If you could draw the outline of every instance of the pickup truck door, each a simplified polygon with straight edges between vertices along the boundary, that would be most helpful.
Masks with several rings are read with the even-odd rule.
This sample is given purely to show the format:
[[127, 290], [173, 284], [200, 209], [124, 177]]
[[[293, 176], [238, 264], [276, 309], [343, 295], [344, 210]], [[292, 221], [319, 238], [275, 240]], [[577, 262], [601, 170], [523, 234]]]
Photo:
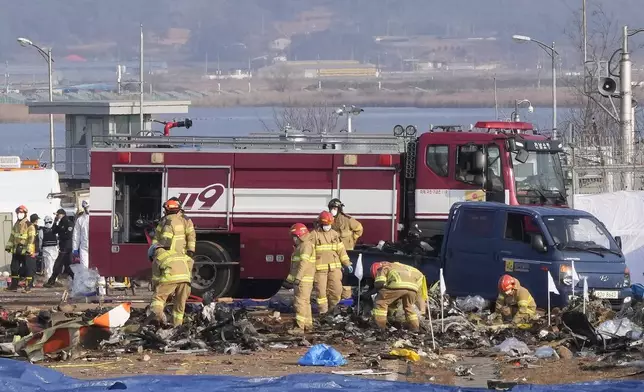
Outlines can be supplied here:
[[452, 296], [480, 295], [487, 299], [496, 298], [496, 286], [502, 270], [498, 265], [494, 256], [496, 247], [501, 235], [498, 223], [499, 210], [484, 208], [467, 208], [464, 204], [454, 216], [454, 221], [450, 227], [450, 231], [444, 254], [444, 274], [448, 293]]
[[[497, 255], [497, 262], [503, 268], [503, 272], [517, 278], [522, 286], [528, 289], [538, 303], [544, 303], [547, 298], [547, 270], [551, 264], [547, 253], [541, 253], [535, 250], [531, 244], [532, 235], [543, 234], [539, 226], [530, 215], [514, 212], [503, 212], [503, 227], [504, 231], [500, 249]], [[556, 278], [558, 271], [552, 271], [553, 277]]]

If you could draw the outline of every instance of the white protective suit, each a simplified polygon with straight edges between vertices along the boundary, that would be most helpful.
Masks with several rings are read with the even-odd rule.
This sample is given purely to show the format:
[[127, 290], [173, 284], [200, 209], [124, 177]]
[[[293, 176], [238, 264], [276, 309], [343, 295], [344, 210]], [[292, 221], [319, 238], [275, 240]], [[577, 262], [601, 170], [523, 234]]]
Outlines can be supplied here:
[[43, 262], [43, 271], [44, 277], [47, 281], [53, 273], [53, 267], [59, 253], [59, 249], [58, 245], [50, 246], [43, 246], [43, 231], [42, 229], [38, 231], [39, 238], [40, 250], [42, 254]]
[[89, 268], [89, 258], [88, 254], [89, 244], [89, 212], [84, 212], [78, 216], [77, 216], [73, 233], [73, 250], [78, 250], [80, 257], [80, 262], [87, 268]]

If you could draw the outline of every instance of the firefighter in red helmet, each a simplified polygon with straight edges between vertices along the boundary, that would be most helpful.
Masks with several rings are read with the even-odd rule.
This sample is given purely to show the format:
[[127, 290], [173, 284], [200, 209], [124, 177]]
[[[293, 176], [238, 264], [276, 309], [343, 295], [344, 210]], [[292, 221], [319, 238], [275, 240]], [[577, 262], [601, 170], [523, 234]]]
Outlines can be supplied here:
[[514, 324], [528, 324], [536, 318], [536, 304], [532, 296], [528, 290], [520, 285], [519, 280], [507, 274], [500, 277], [498, 285], [499, 293], [496, 303], [495, 310], [495, 318], [498, 320], [508, 321], [511, 319]]
[[374, 279], [374, 288], [378, 293], [375, 300], [373, 312], [374, 320], [377, 326], [382, 329], [386, 328], [389, 307], [401, 300], [408, 328], [413, 331], [419, 331], [419, 318], [413, 305], [416, 305], [420, 314], [423, 314], [426, 308], [427, 288], [425, 276], [416, 268], [396, 262], [392, 263], [388, 262], [374, 262], [371, 267], [371, 275]]
[[[334, 218], [333, 229], [338, 232], [346, 250], [353, 250], [358, 239], [362, 236], [364, 231], [361, 223], [357, 220], [344, 212], [344, 205], [339, 198], [334, 198], [328, 203], [328, 208]], [[352, 290], [351, 286], [344, 286], [342, 289], [341, 299], [346, 299], [351, 298]]]
[[154, 233], [157, 241], [152, 247], [150, 253], [153, 257], [153, 272], [156, 283], [152, 302], [150, 307], [154, 318], [161, 323], [165, 323], [164, 308], [169, 295], [174, 295], [173, 318], [173, 325], [178, 326], [183, 324], [186, 301], [190, 294], [191, 289], [190, 285], [192, 268], [194, 263], [192, 257], [195, 250], [194, 228], [190, 225], [181, 213], [181, 205], [180, 201], [169, 199], [163, 206], [166, 215], [162, 220], [163, 225], [159, 233]]
[[317, 296], [317, 302], [320, 315], [326, 314], [329, 310], [334, 308], [339, 303], [342, 291], [342, 267], [344, 266], [351, 273], [354, 271], [343, 243], [339, 235], [332, 227], [334, 220], [332, 214], [328, 211], [322, 211], [319, 216], [315, 231], [312, 234], [312, 239], [315, 246], [316, 264], [316, 269], [314, 281], [314, 285]]
[[315, 247], [312, 241], [312, 236], [306, 226], [301, 223], [296, 223], [290, 229], [290, 233], [294, 242], [295, 247], [291, 257], [291, 270], [285, 282], [285, 287], [293, 287], [295, 292], [294, 304], [296, 315], [295, 319], [296, 327], [288, 332], [291, 334], [301, 334], [312, 329], [313, 325], [312, 314], [310, 299], [312, 291], [316, 269]]

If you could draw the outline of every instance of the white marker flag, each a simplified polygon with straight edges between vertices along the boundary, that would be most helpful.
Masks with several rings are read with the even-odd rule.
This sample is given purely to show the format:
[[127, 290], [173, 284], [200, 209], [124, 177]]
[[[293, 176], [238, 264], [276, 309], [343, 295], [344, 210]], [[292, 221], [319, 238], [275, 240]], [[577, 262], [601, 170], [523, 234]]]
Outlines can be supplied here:
[[359, 254], [359, 256], [357, 260], [355, 269], [354, 274], [358, 280], [361, 280], [363, 277], [363, 271], [362, 254]]
[[440, 289], [441, 295], [445, 295], [446, 291], [446, 286], [443, 274], [443, 270], [441, 267], [440, 272]]
[[548, 292], [550, 293], [554, 293], [558, 295], [560, 294], [556, 286], [553, 278], [549, 270], [548, 272]]

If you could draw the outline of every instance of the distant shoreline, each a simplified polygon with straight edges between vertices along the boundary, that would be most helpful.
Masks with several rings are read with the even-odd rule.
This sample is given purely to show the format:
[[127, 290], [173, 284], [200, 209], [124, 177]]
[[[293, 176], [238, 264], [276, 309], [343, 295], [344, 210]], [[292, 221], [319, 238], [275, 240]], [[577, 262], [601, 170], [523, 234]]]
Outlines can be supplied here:
[[[331, 106], [350, 105], [369, 107], [387, 107], [402, 108], [407, 107], [433, 109], [452, 108], [461, 108], [466, 109], [494, 107], [494, 95], [493, 90], [460, 91], [452, 92], [428, 91], [364, 91], [327, 90], [329, 91], [307, 91], [287, 92], [263, 91], [239, 94], [226, 92], [221, 94], [213, 93], [205, 97], [192, 100], [192, 107], [209, 108], [248, 107], [279, 107], [283, 106], [302, 107], [325, 105]], [[552, 104], [551, 92], [548, 88], [536, 89], [506, 89], [497, 91], [497, 100], [500, 108], [507, 108], [512, 106], [515, 99], [529, 99], [533, 106], [548, 107]], [[39, 123], [48, 121], [48, 115], [29, 115], [27, 106], [20, 104], [0, 104], [0, 123]], [[561, 88], [558, 92], [558, 107], [573, 107], [578, 103], [566, 88]], [[55, 115], [53, 119], [57, 122], [64, 122], [64, 115]]]

